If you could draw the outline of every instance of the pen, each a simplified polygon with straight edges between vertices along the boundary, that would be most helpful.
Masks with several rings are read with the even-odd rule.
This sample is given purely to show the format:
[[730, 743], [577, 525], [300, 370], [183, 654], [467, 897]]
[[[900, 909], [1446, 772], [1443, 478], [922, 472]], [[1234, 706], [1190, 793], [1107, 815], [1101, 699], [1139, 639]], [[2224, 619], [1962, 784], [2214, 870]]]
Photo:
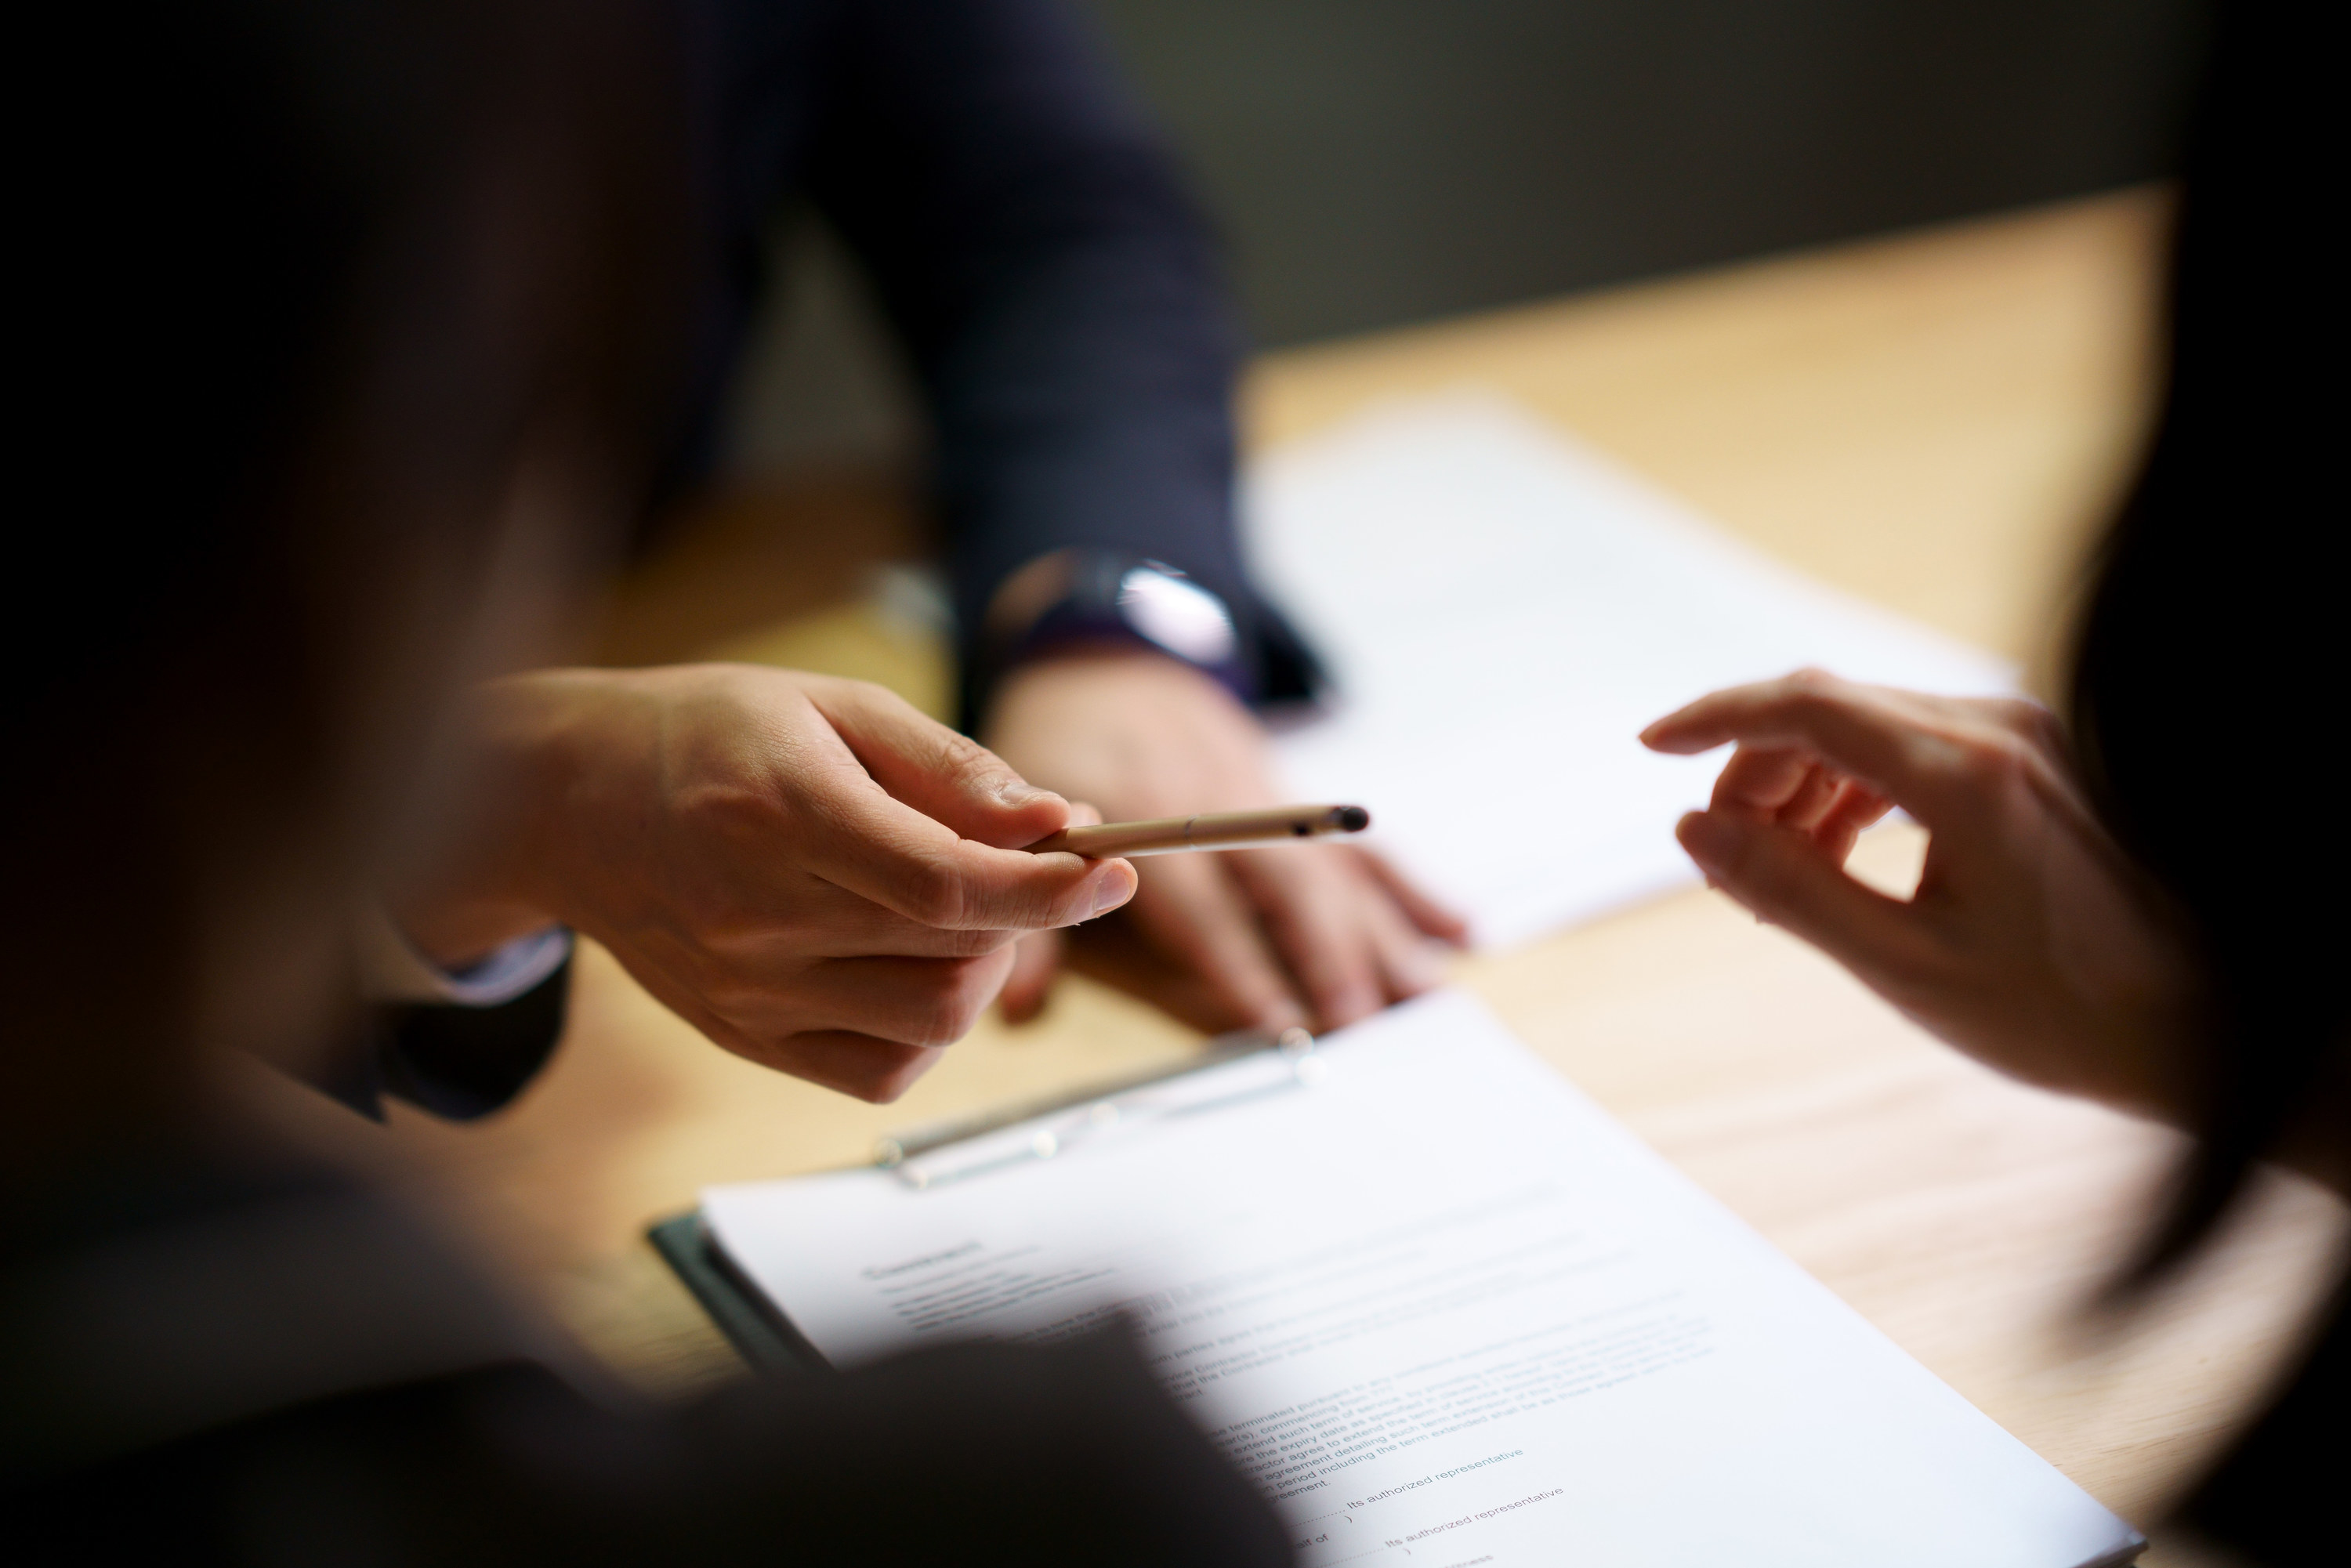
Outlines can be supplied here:
[[1238, 849], [1364, 831], [1371, 823], [1368, 810], [1355, 805], [1297, 805], [1259, 810], [1076, 827], [1064, 830], [1027, 847], [1033, 852], [1066, 851], [1091, 857], [1129, 857], [1195, 851]]

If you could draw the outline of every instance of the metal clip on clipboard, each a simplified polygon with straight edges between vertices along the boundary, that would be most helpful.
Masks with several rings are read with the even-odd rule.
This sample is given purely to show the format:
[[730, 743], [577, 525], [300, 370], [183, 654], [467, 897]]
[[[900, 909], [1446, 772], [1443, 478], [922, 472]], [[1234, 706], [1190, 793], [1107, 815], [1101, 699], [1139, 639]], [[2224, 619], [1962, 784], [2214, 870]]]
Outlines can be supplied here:
[[1052, 1159], [1081, 1145], [1117, 1136], [1165, 1119], [1196, 1114], [1314, 1084], [1328, 1071], [1307, 1030], [1293, 1027], [1276, 1035], [1241, 1030], [1211, 1040], [1206, 1057], [1133, 1080], [965, 1121], [883, 1138], [877, 1145], [873, 1162], [920, 1191], [1027, 1163]]

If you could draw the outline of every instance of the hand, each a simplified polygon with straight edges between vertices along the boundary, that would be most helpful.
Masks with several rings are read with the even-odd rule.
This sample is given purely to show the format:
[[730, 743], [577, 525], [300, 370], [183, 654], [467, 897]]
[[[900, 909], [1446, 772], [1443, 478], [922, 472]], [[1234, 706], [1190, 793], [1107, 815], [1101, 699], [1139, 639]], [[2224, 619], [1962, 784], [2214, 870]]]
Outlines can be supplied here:
[[1079, 818], [1061, 798], [1029, 787], [996, 757], [872, 685], [750, 666], [703, 665], [628, 672], [558, 670], [500, 681], [482, 689], [474, 724], [471, 814], [442, 869], [393, 898], [395, 915], [425, 952], [445, 963], [482, 953], [511, 936], [559, 921], [601, 942], [650, 992], [722, 1046], [758, 1062], [876, 1103], [895, 1098], [975, 1021], [1011, 972], [1017, 935], [1074, 924], [1123, 904], [1136, 886], [1130, 863], [1019, 850]]
[[[1687, 756], [1735, 741], [1707, 810], [1684, 817], [1677, 835], [1711, 883], [1759, 915], [1818, 946], [1922, 1027], [1997, 1069], [2029, 1082], [2176, 1121], [2187, 1118], [2183, 1030], [2194, 1006], [2191, 963], [2156, 896], [2095, 821], [2074, 779], [2058, 723], [2043, 707], [2020, 701], [1949, 699], [1857, 685], [1807, 670], [1782, 679], [1712, 694], [1655, 723], [1641, 737], [1653, 749]], [[1931, 833], [1923, 876], [1909, 901], [1886, 898], [1841, 871], [1859, 831], [1898, 804]]]
[[[1441, 977], [1427, 939], [1458, 944], [1466, 927], [1373, 853], [1354, 845], [1329, 845], [1160, 856], [1137, 862], [1142, 886], [1128, 915], [1087, 936], [1081, 961], [1204, 1030], [1341, 1026], [1427, 988]], [[1156, 653], [1120, 649], [1074, 653], [1016, 669], [997, 691], [985, 736], [1012, 766], [1123, 821], [1280, 804], [1262, 727], [1223, 686], [1194, 668]], [[1008, 1017], [1023, 1019], [1040, 1008], [1062, 950], [1058, 932], [1027, 937], [1001, 1002]]]

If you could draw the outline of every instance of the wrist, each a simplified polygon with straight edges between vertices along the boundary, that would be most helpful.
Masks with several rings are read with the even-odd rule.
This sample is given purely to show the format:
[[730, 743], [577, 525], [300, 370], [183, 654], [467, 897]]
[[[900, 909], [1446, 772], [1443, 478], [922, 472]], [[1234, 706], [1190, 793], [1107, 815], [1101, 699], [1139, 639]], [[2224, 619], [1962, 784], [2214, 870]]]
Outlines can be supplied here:
[[1254, 690], [1236, 614], [1225, 599], [1167, 562], [1118, 551], [1071, 548], [1037, 558], [1006, 579], [991, 599], [975, 650], [969, 695], [975, 709], [984, 708], [998, 688], [1020, 668], [1071, 656], [1150, 654], [1192, 668], [1246, 703]]
[[468, 698], [455, 758], [448, 772], [451, 798], [428, 847], [392, 884], [385, 902], [401, 931], [423, 956], [445, 970], [462, 970], [514, 941], [567, 921], [550, 851], [569, 838], [563, 823], [577, 791], [582, 747], [576, 744], [585, 685], [604, 679], [603, 672], [550, 671], [506, 678], [479, 686]]

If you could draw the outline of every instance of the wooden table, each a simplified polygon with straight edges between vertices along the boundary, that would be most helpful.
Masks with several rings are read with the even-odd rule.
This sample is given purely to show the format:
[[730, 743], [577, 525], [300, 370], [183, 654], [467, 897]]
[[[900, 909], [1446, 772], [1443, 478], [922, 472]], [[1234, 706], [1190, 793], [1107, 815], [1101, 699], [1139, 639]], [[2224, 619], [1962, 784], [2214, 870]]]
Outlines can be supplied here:
[[[1975, 1403], [2119, 1511], [2144, 1521], [2242, 1412], [2283, 1354], [2342, 1211], [2310, 1185], [2279, 1178], [2195, 1275], [2130, 1324], [2096, 1331], [2077, 1312], [2132, 1232], [2176, 1140], [2119, 1117], [2007, 1083], [1937, 1046], [1817, 956], [1711, 894], [1691, 891], [1508, 955], [1462, 959], [1456, 977], [1485, 997], [1535, 1049]], [[1306, 433], [1383, 398], [1472, 383], [1512, 395], [1633, 465], [1735, 531], [1813, 572], [2044, 671], [2079, 558], [2141, 428], [2161, 196], [2143, 192], [1269, 357], [1250, 375], [1247, 427], [1259, 446]], [[640, 1239], [647, 1221], [689, 1207], [702, 1184], [784, 1175], [862, 1159], [883, 1131], [1182, 1059], [1196, 1040], [1124, 997], [1068, 980], [1040, 1023], [1019, 1030], [987, 1020], [896, 1107], [862, 1107], [714, 1051], [591, 948], [580, 957], [571, 1034], [553, 1067], [512, 1111], [466, 1128], [397, 1113], [377, 1148], [432, 1186], [498, 1258], [624, 1374], [665, 1389], [730, 1375], [732, 1356]], [[873, 562], [918, 554], [921, 530], [888, 486], [845, 476], [716, 501], [629, 585], [605, 641], [626, 662], [722, 652], [883, 678], [935, 711], [946, 701], [946, 663], [935, 632], [868, 586]], [[1887, 830], [1864, 846], [1878, 873], [1897, 878], [1920, 851], [1915, 831]]]

